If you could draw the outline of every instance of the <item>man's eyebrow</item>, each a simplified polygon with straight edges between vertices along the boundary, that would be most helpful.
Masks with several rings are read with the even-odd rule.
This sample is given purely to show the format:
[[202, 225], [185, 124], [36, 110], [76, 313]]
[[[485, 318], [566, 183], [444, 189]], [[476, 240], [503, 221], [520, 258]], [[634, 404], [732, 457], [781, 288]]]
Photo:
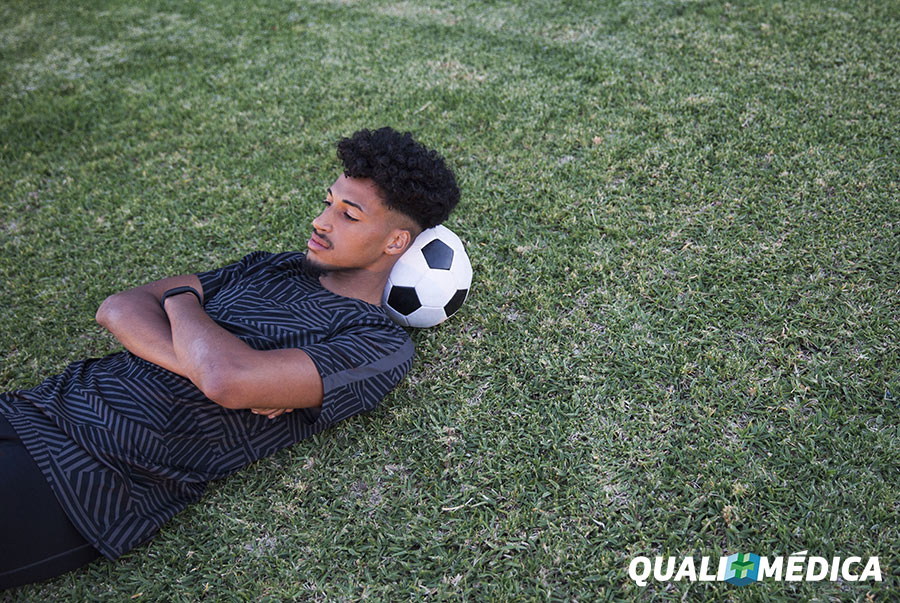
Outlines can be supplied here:
[[[357, 203], [346, 199], [340, 199], [344, 203], [350, 205], [358, 209], [365, 214], [366, 211], [364, 207]], [[327, 189], [328, 195], [334, 196], [332, 191], [330, 187]]]

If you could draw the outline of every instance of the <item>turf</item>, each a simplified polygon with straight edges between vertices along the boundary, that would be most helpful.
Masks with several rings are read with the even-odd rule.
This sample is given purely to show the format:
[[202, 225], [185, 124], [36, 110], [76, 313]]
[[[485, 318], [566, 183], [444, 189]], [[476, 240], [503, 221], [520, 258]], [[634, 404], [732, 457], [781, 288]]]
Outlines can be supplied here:
[[[464, 200], [447, 224], [465, 241], [476, 272], [472, 292], [461, 312], [439, 327], [414, 333], [418, 359], [408, 379], [373, 413], [352, 419], [211, 486], [203, 501], [180, 514], [151, 541], [113, 563], [101, 561], [57, 579], [2, 594], [14, 600], [360, 600], [888, 600], [900, 592], [900, 407], [900, 169], [900, 1], [558, 2], [377, 1], [41, 2], [25, 0], [0, 5], [0, 388], [30, 387], [75, 359], [121, 349], [93, 320], [94, 310], [108, 294], [164, 276], [216, 267], [253, 249], [302, 250], [323, 192], [339, 171], [333, 144], [360, 127], [394, 126], [441, 150], [458, 173]], [[879, 556], [884, 582], [764, 582], [749, 586], [655, 581], [640, 588], [626, 574], [634, 556], [786, 555], [803, 550], [822, 557]]]

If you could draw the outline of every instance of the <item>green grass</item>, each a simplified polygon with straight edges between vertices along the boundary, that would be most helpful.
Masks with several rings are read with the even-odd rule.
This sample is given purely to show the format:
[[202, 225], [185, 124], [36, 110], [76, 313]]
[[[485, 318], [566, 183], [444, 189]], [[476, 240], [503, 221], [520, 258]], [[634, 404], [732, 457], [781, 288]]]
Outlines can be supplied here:
[[[900, 406], [900, 66], [900, 1], [560, 2], [383, 1], [23, 2], [0, 7], [0, 388], [30, 387], [75, 359], [120, 349], [92, 320], [104, 296], [159, 277], [221, 265], [252, 249], [302, 250], [322, 193], [338, 172], [333, 143], [361, 127], [394, 126], [441, 150], [458, 172], [464, 199], [448, 224], [465, 240], [476, 272], [472, 293], [462, 312], [437, 329], [414, 333], [419, 355], [408, 379], [372, 414], [358, 417], [212, 485], [204, 500], [177, 516], [153, 540], [114, 563], [102, 561], [60, 578], [3, 594], [15, 600], [375, 599], [550, 600], [888, 600], [900, 590]], [[880, 556], [884, 583], [770, 582], [744, 587], [678, 582], [634, 586], [625, 570], [634, 555], [785, 555], [802, 550], [825, 557]]]

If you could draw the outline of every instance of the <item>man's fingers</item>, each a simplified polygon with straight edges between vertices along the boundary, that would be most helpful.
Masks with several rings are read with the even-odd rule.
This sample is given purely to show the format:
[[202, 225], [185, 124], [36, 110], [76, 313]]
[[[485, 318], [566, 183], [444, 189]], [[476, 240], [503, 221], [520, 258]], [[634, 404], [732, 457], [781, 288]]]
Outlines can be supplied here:
[[294, 410], [291, 408], [250, 408], [251, 412], [255, 414], [262, 415], [267, 415], [268, 419], [272, 419], [286, 412], [291, 412]]

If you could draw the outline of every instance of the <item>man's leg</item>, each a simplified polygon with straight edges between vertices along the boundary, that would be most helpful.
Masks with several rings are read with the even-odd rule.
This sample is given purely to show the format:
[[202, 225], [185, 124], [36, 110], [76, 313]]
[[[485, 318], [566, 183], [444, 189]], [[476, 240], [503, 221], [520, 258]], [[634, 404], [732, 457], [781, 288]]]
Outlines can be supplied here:
[[0, 415], [0, 590], [50, 578], [80, 567], [99, 557], [100, 553], [87, 542], [70, 522], [39, 469], [9, 423]]

